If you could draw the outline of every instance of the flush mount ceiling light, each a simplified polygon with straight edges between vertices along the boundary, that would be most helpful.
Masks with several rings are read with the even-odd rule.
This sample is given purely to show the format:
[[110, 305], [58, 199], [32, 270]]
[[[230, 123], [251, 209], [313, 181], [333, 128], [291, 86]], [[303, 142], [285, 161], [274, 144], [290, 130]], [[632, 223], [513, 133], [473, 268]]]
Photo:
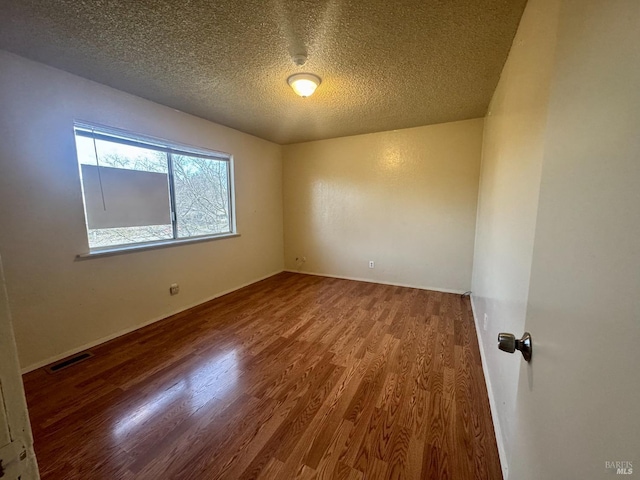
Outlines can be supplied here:
[[[321, 80], [318, 76], [310, 73], [298, 73], [290, 76], [287, 81], [296, 94], [304, 98], [312, 95], [320, 84]], [[292, 55], [292, 59], [295, 64], [300, 67], [306, 63], [307, 59], [306, 53], [300, 53]]]
[[308, 73], [299, 73], [290, 76], [287, 81], [296, 94], [304, 98], [312, 95], [320, 84], [321, 80], [318, 76]]

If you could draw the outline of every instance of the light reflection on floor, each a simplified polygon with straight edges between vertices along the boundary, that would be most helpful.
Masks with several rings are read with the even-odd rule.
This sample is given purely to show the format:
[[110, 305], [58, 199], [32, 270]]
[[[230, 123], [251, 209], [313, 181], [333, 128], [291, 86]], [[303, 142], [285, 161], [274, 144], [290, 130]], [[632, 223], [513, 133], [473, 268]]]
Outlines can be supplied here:
[[238, 362], [238, 353], [235, 349], [205, 360], [199, 364], [184, 378], [175, 383], [168, 388], [135, 405], [124, 414], [113, 426], [113, 436], [119, 440], [132, 434], [137, 434], [141, 427], [153, 425], [155, 418], [164, 416], [175, 408], [183, 410], [175, 415], [182, 417], [188, 417], [196, 412], [214, 397], [223, 401], [226, 394], [234, 389], [238, 384], [240, 372]]

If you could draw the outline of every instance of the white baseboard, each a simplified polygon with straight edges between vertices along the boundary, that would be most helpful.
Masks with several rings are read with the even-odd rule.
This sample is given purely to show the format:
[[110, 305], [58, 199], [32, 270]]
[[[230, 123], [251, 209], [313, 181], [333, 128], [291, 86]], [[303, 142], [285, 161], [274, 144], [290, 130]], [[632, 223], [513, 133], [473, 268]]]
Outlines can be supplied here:
[[224, 291], [218, 293], [202, 300], [174, 311], [163, 314], [163, 315], [109, 335], [75, 348], [33, 364], [21, 369], [21, 373], [25, 374], [32, 371], [85, 350], [89, 349], [101, 344], [132, 332], [154, 323], [215, 299], [273, 276], [283, 272], [283, 270], [278, 270], [267, 275]]
[[332, 278], [357, 281], [361, 282], [372, 283], [418, 289], [434, 291], [445, 293], [462, 294], [466, 292], [465, 290], [446, 289], [426, 286], [415, 285], [392, 282], [388, 282], [380, 280], [375, 280], [363, 278], [344, 276], [334, 275], [330, 274], [305, 271], [301, 271], [289, 269], [285, 269], [286, 272], [297, 273]]
[[489, 399], [496, 440], [501, 467], [504, 480], [508, 480], [508, 465], [504, 440], [500, 426], [499, 421], [497, 405], [494, 396], [487, 365], [483, 341], [480, 335], [480, 326], [473, 299], [473, 295], [470, 295], [471, 304], [475, 327], [481, 357], [482, 367]]

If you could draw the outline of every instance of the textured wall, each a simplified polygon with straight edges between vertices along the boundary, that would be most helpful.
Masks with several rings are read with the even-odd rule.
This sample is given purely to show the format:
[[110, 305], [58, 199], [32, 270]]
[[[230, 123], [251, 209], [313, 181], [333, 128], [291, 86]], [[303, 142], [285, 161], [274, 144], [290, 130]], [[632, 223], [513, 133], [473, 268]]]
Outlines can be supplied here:
[[[302, 271], [420, 287], [458, 291], [468, 290], [470, 286], [483, 120], [477, 119], [467, 121], [284, 146], [285, 264], [288, 269], [297, 270], [296, 257], [307, 256]], [[375, 269], [368, 269], [368, 260], [375, 260]]]
[[528, 4], [485, 120], [485, 125], [472, 285], [474, 308], [488, 370], [486, 380], [494, 401], [492, 405], [497, 437], [504, 468], [508, 466], [515, 436], [516, 400], [520, 362], [497, 350], [495, 345], [498, 332], [512, 332], [519, 335], [524, 331], [544, 147], [544, 138], [555, 46], [559, 0], [539, 0]]
[[[42, 65], [0, 51], [0, 137], [0, 216], [3, 220], [0, 241], [21, 364], [26, 367], [204, 301], [212, 296], [282, 270], [282, 163], [280, 146], [176, 111]], [[73, 130], [73, 119], [98, 123], [196, 146], [229, 152], [235, 159], [237, 226], [240, 237], [107, 257], [76, 261], [75, 256], [88, 250]], [[168, 288], [171, 282], [180, 282], [181, 294], [169, 297]]]

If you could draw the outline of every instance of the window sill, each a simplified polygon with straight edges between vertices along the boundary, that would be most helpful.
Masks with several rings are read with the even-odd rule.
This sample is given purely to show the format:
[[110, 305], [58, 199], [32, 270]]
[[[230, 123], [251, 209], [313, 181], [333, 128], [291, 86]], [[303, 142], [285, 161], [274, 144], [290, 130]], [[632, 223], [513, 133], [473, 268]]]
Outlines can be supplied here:
[[97, 249], [84, 254], [80, 254], [76, 256], [76, 260], [83, 260], [91, 258], [104, 257], [136, 252], [170, 247], [188, 244], [198, 243], [230, 238], [240, 237], [240, 233], [230, 233], [228, 234], [216, 235], [176, 240], [171, 240], [121, 246], [110, 248], [109, 247]]

